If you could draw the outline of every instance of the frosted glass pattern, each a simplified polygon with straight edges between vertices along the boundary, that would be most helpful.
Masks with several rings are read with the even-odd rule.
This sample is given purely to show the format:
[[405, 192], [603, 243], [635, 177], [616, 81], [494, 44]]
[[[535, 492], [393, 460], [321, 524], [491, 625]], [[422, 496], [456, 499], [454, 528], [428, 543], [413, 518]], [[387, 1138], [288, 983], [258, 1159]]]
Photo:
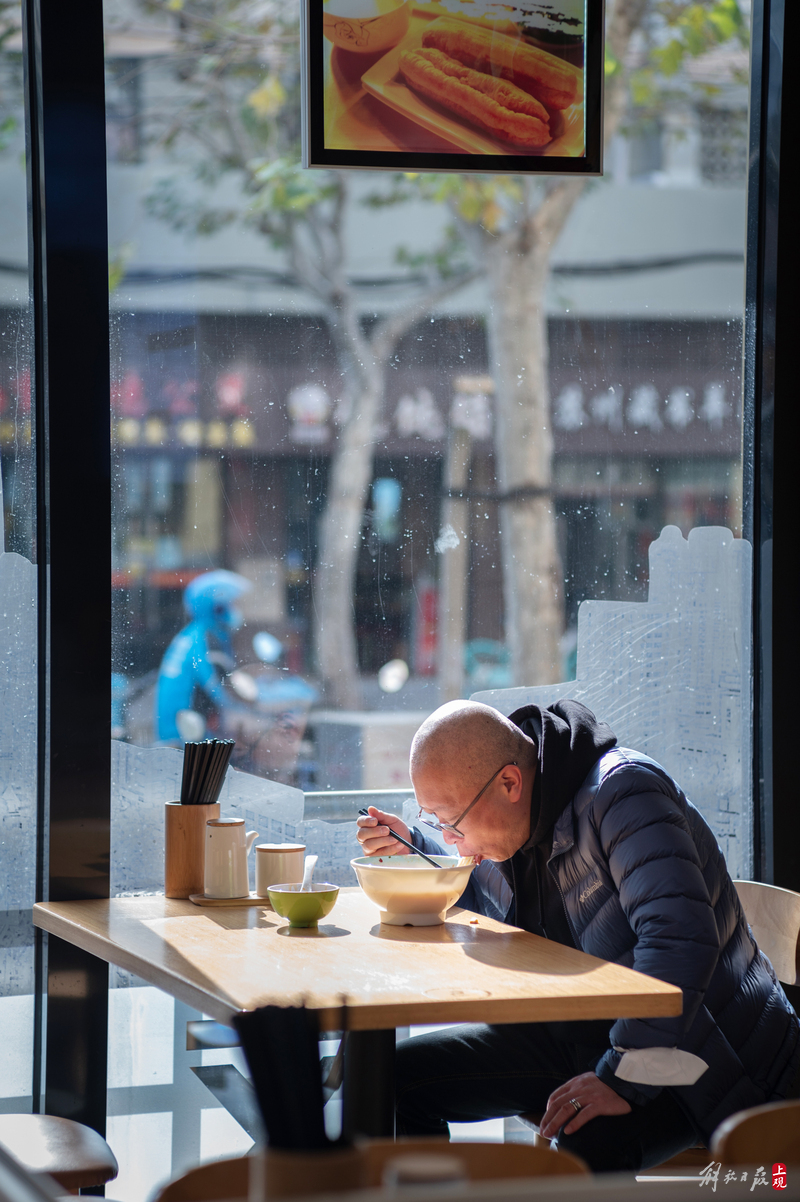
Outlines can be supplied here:
[[747, 877], [752, 872], [751, 579], [751, 544], [718, 527], [694, 528], [685, 540], [677, 527], [667, 526], [649, 549], [650, 584], [648, 602], [585, 601], [578, 615], [577, 681], [548, 686], [477, 692], [472, 699], [490, 704], [507, 714], [527, 703], [547, 705], [564, 696], [582, 701], [611, 726], [622, 745], [647, 753], [672, 774], [709, 823], [720, 844], [732, 876]]
[[0, 1099], [24, 1097], [30, 1093], [31, 1065], [33, 1050], [33, 994], [23, 995], [0, 996], [0, 1028], [3, 1032], [3, 1039], [0, 1045]]
[[36, 658], [36, 568], [26, 558], [14, 552], [4, 553], [0, 544], [0, 840], [2, 847], [2, 871], [0, 875], [0, 910], [17, 911], [31, 906], [34, 892], [36, 832], [36, 711], [37, 707]]
[[174, 999], [157, 988], [148, 986], [136, 986], [129, 988], [113, 988], [109, 990], [108, 1089], [170, 1084], [173, 1080], [174, 1014]]
[[[111, 895], [162, 890], [164, 867], [164, 804], [179, 798], [183, 752], [167, 747], [144, 748], [112, 740], [112, 788]], [[244, 817], [248, 829], [258, 830], [258, 842], [306, 842], [308, 852], [319, 855], [318, 877], [339, 885], [356, 884], [350, 860], [360, 854], [355, 822], [327, 822], [314, 818], [304, 823], [304, 795], [299, 789], [230, 769], [219, 800], [223, 815]], [[251, 888], [255, 864], [250, 856]]]
[[[0, 543], [0, 919], [0, 1028], [5, 1034], [0, 1053], [0, 1098], [16, 1099], [13, 1109], [26, 1108], [31, 1091], [31, 1070], [33, 1054], [34, 983], [33, 934], [29, 910], [35, 899], [36, 825], [36, 714], [37, 710], [36, 657], [36, 568], [20, 554], [4, 552]], [[0, 516], [4, 512], [0, 485]]]
[[[179, 798], [183, 753], [173, 748], [143, 748], [112, 740], [111, 894], [116, 895], [133, 892], [164, 890], [164, 804]], [[295, 842], [302, 836], [303, 794], [299, 789], [229, 769], [220, 798], [222, 814], [243, 817], [249, 829], [256, 829], [262, 842]], [[250, 856], [251, 875], [255, 869]]]
[[172, 1167], [172, 1134], [173, 1114], [169, 1112], [108, 1116], [107, 1138], [120, 1164], [120, 1172], [113, 1184], [113, 1197], [121, 1202], [141, 1202], [152, 1195], [157, 1187], [169, 1179]]
[[221, 1108], [210, 1108], [201, 1110], [200, 1158], [202, 1162], [214, 1161], [221, 1158], [247, 1154], [253, 1146], [253, 1140], [227, 1111]]
[[350, 861], [363, 853], [356, 839], [357, 825], [355, 821], [349, 822], [332, 823], [316, 819], [311, 819], [304, 823], [303, 832], [308, 854], [318, 854], [319, 863], [315, 873], [317, 880], [326, 880], [333, 884], [341, 886], [351, 886], [357, 883]]

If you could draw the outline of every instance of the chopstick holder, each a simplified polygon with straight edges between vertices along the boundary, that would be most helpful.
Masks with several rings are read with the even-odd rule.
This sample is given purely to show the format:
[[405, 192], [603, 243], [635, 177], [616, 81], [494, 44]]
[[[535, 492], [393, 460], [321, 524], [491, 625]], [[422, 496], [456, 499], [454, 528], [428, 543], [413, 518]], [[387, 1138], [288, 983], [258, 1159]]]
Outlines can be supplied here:
[[184, 748], [180, 801], [165, 803], [165, 896], [169, 898], [187, 898], [204, 893], [205, 834], [207, 821], [220, 818], [219, 799], [234, 746], [234, 740], [207, 739], [201, 742], [187, 742]]
[[202, 894], [204, 889], [205, 828], [208, 820], [220, 817], [220, 803], [189, 805], [169, 801], [165, 806], [165, 897], [170, 898], [188, 898], [193, 894]]

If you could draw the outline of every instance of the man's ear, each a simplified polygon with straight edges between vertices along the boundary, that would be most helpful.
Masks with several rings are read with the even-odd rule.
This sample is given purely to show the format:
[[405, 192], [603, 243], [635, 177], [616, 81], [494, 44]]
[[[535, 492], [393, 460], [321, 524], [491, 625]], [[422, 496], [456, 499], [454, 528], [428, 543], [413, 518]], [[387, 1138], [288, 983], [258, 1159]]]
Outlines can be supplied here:
[[505, 766], [501, 775], [501, 780], [506, 791], [508, 800], [512, 803], [518, 802], [522, 799], [523, 791], [523, 777], [521, 769], [516, 764], [509, 764]]

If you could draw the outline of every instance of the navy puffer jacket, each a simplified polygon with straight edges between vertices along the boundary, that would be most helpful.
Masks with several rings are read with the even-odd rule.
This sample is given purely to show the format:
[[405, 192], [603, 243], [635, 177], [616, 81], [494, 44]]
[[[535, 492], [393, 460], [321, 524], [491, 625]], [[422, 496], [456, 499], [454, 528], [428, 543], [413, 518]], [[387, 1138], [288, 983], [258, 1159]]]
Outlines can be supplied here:
[[[578, 946], [589, 953], [682, 987], [684, 1014], [675, 1018], [618, 1020], [609, 1032], [612, 1046], [595, 1071], [611, 1085], [625, 1050], [658, 1047], [683, 1049], [701, 1058], [709, 1067], [693, 1085], [671, 1087], [706, 1138], [731, 1113], [784, 1095], [800, 1063], [800, 1024], [768, 962], [755, 945], [717, 842], [706, 822], [663, 768], [646, 756], [615, 747], [600, 758], [556, 824], [548, 869], [557, 881]], [[652, 1097], [658, 1089], [648, 1086], [642, 1092]]]
[[[649, 757], [615, 746], [602, 754], [556, 820], [548, 869], [563, 898], [575, 944], [584, 951], [681, 987], [685, 1006], [679, 1018], [619, 1019], [610, 1030], [610, 1047], [595, 1069], [600, 1077], [633, 1102], [643, 1103], [668, 1086], [707, 1140], [722, 1120], [735, 1111], [784, 1097], [800, 1066], [800, 1024], [769, 964], [753, 940], [721, 852], [708, 825], [666, 771]], [[510, 913], [511, 891], [496, 865], [484, 862], [474, 874], [470, 892], [460, 904], [500, 917]], [[683, 1063], [678, 1052], [690, 1052], [708, 1065], [693, 1085], [680, 1084]], [[414, 831], [414, 841], [423, 846], [433, 842]], [[655, 1058], [641, 1049], [663, 1049]]]

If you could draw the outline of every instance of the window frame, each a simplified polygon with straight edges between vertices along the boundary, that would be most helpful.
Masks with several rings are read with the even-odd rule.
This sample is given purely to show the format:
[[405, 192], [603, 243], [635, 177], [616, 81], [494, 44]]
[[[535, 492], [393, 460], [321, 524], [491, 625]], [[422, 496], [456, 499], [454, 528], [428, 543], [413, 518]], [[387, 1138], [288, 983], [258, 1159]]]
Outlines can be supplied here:
[[[111, 499], [108, 266], [103, 25], [102, 0], [85, 0], [75, 7], [52, 0], [23, 0], [23, 22], [26, 98], [26, 151], [29, 197], [29, 265], [34, 335], [33, 406], [37, 454], [38, 682], [38, 832], [37, 901], [108, 897], [110, 849]], [[77, 1119], [105, 1133], [108, 965], [61, 940], [36, 932], [34, 1110]], [[77, 972], [84, 978], [83, 997], [70, 997], [62, 982]], [[91, 531], [80, 554], [81, 530]]]

